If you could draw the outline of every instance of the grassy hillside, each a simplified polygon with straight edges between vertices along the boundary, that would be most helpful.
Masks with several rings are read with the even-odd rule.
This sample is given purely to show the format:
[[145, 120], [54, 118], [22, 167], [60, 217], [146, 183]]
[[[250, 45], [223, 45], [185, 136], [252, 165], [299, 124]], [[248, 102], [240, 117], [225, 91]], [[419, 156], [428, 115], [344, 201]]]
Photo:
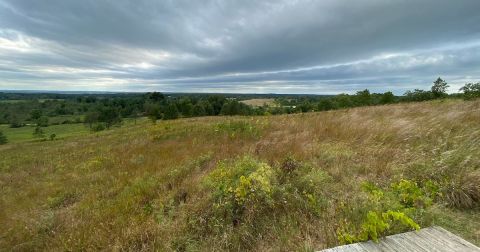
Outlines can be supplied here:
[[0, 147], [0, 247], [9, 250], [83, 250], [114, 249], [139, 250], [272, 250], [313, 250], [380, 235], [405, 231], [414, 228], [413, 221], [420, 226], [440, 225], [480, 246], [480, 101], [440, 101], [359, 108], [326, 112], [262, 117], [208, 117], [132, 125], [92, 135], [76, 136], [57, 141], [12, 143]]

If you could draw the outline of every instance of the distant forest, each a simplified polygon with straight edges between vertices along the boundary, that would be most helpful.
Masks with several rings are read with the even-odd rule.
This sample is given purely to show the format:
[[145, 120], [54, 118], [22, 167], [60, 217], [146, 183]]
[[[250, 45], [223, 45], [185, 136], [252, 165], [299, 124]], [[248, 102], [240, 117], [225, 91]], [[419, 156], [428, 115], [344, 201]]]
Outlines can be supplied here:
[[[0, 124], [9, 124], [11, 128], [33, 125], [44, 127], [54, 124], [85, 123], [94, 131], [102, 130], [121, 123], [122, 119], [129, 118], [147, 117], [154, 121], [190, 117], [228, 115], [259, 115], [300, 113], [304, 112], [333, 110], [338, 109], [405, 102], [424, 101], [449, 97], [468, 99], [473, 99], [480, 96], [480, 83], [469, 83], [460, 89], [460, 93], [448, 95], [446, 91], [449, 85], [439, 77], [433, 84], [430, 90], [415, 90], [406, 92], [403, 96], [395, 96], [392, 92], [378, 93], [372, 93], [367, 89], [357, 92], [353, 95], [343, 94], [330, 96], [312, 95], [241, 94], [165, 94], [157, 92], [145, 93], [104, 93], [82, 94], [32, 93], [0, 93]], [[275, 99], [273, 105], [251, 106], [241, 101], [258, 98], [268, 98]]]

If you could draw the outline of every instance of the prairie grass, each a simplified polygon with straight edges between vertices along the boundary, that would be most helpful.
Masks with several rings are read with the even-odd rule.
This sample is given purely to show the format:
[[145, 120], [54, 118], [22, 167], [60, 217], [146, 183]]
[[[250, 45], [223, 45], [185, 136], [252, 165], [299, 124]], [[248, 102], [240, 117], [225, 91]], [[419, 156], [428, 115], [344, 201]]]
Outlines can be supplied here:
[[[438, 101], [358, 108], [326, 112], [260, 117], [203, 117], [151, 123], [144, 121], [100, 133], [77, 135], [55, 141], [10, 143], [0, 147], [0, 248], [7, 250], [21, 251], [42, 250], [118, 250], [201, 251], [240, 250], [285, 251], [295, 250], [308, 251], [339, 245], [337, 230], [341, 228], [360, 225], [370, 208], [368, 198], [361, 185], [368, 182], [386, 190], [393, 184], [403, 180], [414, 181], [420, 185], [432, 180], [439, 188], [439, 196], [430, 207], [415, 210], [410, 216], [420, 227], [439, 224], [480, 246], [479, 192], [480, 146], [480, 101], [442, 100]], [[233, 162], [248, 156], [253, 163], [266, 164], [272, 171], [267, 179], [273, 190], [259, 200], [255, 197], [247, 204], [265, 204], [260, 208], [246, 204], [238, 221], [226, 221], [217, 226], [206, 225], [204, 220], [226, 220], [211, 212], [218, 199], [206, 182], [223, 163], [225, 169], [234, 169]], [[257, 173], [249, 168], [241, 175], [255, 184]], [[289, 173], [298, 171], [298, 176], [288, 180], [280, 172]]]

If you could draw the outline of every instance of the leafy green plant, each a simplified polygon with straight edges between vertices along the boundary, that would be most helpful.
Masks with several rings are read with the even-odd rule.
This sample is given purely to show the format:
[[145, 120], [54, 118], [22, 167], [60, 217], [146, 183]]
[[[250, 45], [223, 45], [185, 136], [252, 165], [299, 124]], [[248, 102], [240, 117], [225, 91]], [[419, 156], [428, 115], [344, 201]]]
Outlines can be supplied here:
[[232, 163], [221, 162], [211, 174], [206, 178], [206, 186], [213, 190], [214, 209], [218, 211], [218, 215], [226, 221], [236, 224], [241, 221], [245, 212], [249, 212], [254, 215], [260, 211], [273, 205], [272, 193], [275, 180], [273, 169], [266, 163], [259, 162], [248, 156], [238, 159]]
[[431, 206], [433, 202], [439, 194], [439, 187], [433, 182], [429, 180], [423, 183], [422, 187], [419, 186], [417, 182], [410, 180], [403, 179], [396, 183], [392, 183], [391, 187], [393, 191], [397, 196], [402, 204], [406, 207], [410, 207], [423, 208]]
[[429, 180], [420, 187], [417, 182], [410, 180], [403, 179], [399, 181], [391, 184], [390, 187], [383, 189], [370, 182], [364, 182], [361, 186], [363, 191], [367, 193], [368, 202], [365, 202], [364, 208], [369, 209], [365, 217], [358, 226], [347, 222], [342, 224], [337, 230], [337, 236], [339, 241], [344, 244], [370, 240], [378, 241], [379, 238], [389, 234], [400, 232], [410, 229], [418, 230], [421, 227], [407, 214], [414, 214], [421, 213], [432, 204], [435, 198], [438, 194], [438, 186]]
[[353, 233], [340, 229], [337, 233], [339, 241], [343, 244], [348, 244], [363, 241], [369, 240], [378, 241], [379, 237], [381, 237], [385, 235], [392, 229], [394, 225], [400, 225], [405, 228], [417, 230], [421, 228], [419, 225], [404, 213], [400, 211], [396, 211], [388, 210], [388, 211], [380, 213], [373, 211], [369, 211], [363, 222], [359, 231]]

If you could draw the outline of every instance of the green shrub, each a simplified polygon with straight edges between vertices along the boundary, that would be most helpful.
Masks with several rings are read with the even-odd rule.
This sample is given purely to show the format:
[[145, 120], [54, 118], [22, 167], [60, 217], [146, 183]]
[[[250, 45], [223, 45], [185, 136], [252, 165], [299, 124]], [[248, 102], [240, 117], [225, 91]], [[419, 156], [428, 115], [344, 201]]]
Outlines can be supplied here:
[[44, 132], [38, 125], [37, 128], [36, 126], [33, 132], [33, 136], [36, 138], [41, 138], [45, 137]]
[[351, 210], [343, 210], [347, 216], [353, 216], [351, 220], [344, 221], [337, 230], [337, 236], [339, 241], [343, 244], [365, 241], [370, 239], [376, 241], [381, 237], [389, 234], [393, 234], [411, 229], [419, 229], [420, 227], [410, 216], [420, 217], [425, 213], [425, 209], [431, 205], [439, 193], [438, 186], [429, 180], [419, 185], [416, 181], [403, 179], [394, 183], [388, 187], [383, 189], [370, 182], [366, 182], [362, 183], [362, 190], [367, 193], [367, 201], [361, 203], [362, 205], [358, 207], [364, 211], [359, 214], [367, 214], [361, 222], [353, 220], [360, 212], [351, 212]]
[[91, 126], [91, 129], [93, 132], [97, 132], [102, 131], [106, 129], [105, 125], [102, 123], [96, 123]]
[[8, 143], [8, 139], [7, 138], [1, 130], [0, 132], [0, 145]]
[[430, 206], [433, 202], [438, 193], [438, 187], [431, 181], [427, 181], [421, 189], [416, 182], [409, 180], [403, 179], [397, 183], [392, 183], [391, 187], [393, 191], [399, 198], [401, 203], [406, 207], [418, 207], [416, 208], [426, 207]]
[[347, 244], [369, 240], [378, 241], [378, 238], [386, 235], [389, 231], [393, 229], [394, 225], [399, 225], [405, 228], [419, 230], [420, 226], [404, 213], [399, 211], [394, 211], [388, 210], [388, 211], [380, 213], [372, 211], [369, 211], [362, 224], [360, 230], [353, 233], [343, 230], [336, 231], [339, 239], [342, 244]]
[[[206, 185], [213, 191], [214, 209], [219, 217], [226, 223], [231, 223], [235, 225], [247, 218], [252, 218], [260, 212], [273, 206], [272, 192], [275, 181], [274, 171], [268, 164], [257, 161], [250, 157], [243, 157], [230, 164], [222, 162], [208, 176], [206, 180]], [[244, 216], [247, 212], [250, 216]]]
[[281, 165], [273, 167], [249, 156], [245, 156], [229, 162], [220, 162], [214, 170], [205, 178], [204, 183], [209, 192], [209, 202], [192, 214], [196, 218], [188, 224], [195, 234], [203, 237], [208, 234], [222, 235], [222, 240], [225, 244], [234, 243], [246, 248], [254, 242], [256, 237], [261, 237], [264, 232], [275, 232], [279, 230], [270, 230], [279, 219], [297, 219], [302, 222], [307, 218], [320, 215], [327, 205], [327, 201], [323, 195], [326, 183], [330, 181], [330, 177], [320, 169], [294, 161], [296, 167], [294, 172], [287, 172]]
[[465, 87], [460, 88], [460, 91], [463, 91], [465, 100], [469, 100], [480, 97], [480, 82], [476, 83], [468, 83], [463, 86]]

